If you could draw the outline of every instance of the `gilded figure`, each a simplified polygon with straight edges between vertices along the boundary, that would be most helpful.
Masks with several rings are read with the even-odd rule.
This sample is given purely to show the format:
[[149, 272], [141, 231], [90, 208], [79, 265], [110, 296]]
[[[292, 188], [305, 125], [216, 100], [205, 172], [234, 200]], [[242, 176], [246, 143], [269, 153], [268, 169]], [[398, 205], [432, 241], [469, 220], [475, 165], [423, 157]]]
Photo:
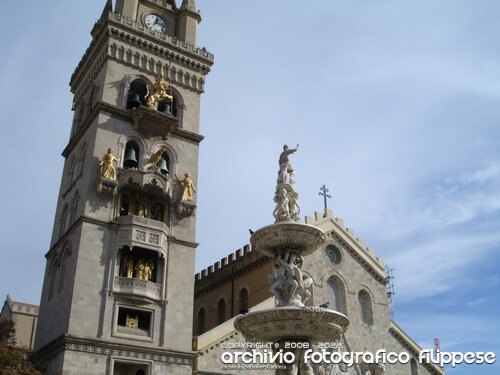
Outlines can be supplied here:
[[138, 328], [139, 322], [138, 316], [137, 315], [134, 317], [130, 317], [127, 313], [126, 318], [126, 322], [125, 326], [129, 328]]
[[182, 184], [183, 188], [182, 192], [181, 201], [193, 201], [194, 199], [194, 194], [192, 193], [196, 193], [196, 191], [192, 180], [189, 173], [185, 173], [184, 177], [185, 178], [181, 180], [177, 175], [175, 175], [176, 181]]
[[163, 76], [157, 75], [155, 78], [156, 81], [154, 85], [154, 94], [150, 95], [150, 87], [148, 84], [147, 89], [148, 91], [146, 96], [147, 102], [147, 106], [152, 109], [154, 109], [157, 102], [164, 101], [173, 102], [173, 97], [168, 94], [168, 85]]
[[126, 257], [125, 260], [125, 265], [126, 277], [128, 278], [132, 278], [133, 276], [134, 267], [132, 259], [128, 257]]
[[166, 147], [164, 146], [150, 156], [148, 163], [151, 167], [155, 167], [162, 157], [163, 155], [166, 151]]
[[135, 268], [135, 277], [138, 279], [144, 279], [144, 271], [145, 265], [143, 261], [144, 260], [139, 260]]
[[100, 162], [100, 167], [101, 167], [100, 171], [101, 177], [116, 181], [116, 170], [114, 164], [116, 162], [120, 159], [116, 158], [113, 154], [113, 149], [109, 148], [106, 154], [105, 154]]

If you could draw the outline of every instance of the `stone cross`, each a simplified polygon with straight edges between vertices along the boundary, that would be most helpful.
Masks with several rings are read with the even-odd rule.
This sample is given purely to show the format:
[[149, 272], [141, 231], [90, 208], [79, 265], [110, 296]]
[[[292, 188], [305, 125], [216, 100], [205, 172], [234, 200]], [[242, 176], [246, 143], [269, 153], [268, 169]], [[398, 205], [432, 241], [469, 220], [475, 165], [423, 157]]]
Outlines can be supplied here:
[[327, 198], [331, 198], [331, 195], [327, 194], [329, 191], [329, 189], [323, 184], [321, 188], [319, 189], [321, 190], [318, 194], [323, 196], [324, 198], [324, 213], [323, 217], [326, 218], [327, 216]]

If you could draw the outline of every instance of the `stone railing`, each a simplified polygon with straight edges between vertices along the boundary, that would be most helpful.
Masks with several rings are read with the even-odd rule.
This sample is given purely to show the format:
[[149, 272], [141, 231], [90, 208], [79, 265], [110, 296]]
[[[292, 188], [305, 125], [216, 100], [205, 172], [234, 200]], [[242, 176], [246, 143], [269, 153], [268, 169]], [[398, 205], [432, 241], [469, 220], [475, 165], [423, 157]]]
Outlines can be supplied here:
[[148, 281], [134, 278], [130, 278], [122, 277], [115, 276], [114, 281], [114, 287], [113, 289], [115, 293], [121, 293], [140, 298], [146, 298], [154, 300], [161, 300], [162, 285], [158, 284]]

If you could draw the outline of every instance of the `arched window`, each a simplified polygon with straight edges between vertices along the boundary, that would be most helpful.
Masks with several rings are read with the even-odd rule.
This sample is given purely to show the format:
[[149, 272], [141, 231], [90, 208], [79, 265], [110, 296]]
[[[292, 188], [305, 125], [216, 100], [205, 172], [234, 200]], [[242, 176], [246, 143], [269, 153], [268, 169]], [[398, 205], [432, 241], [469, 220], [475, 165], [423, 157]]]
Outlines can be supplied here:
[[147, 85], [144, 81], [140, 79], [136, 79], [130, 83], [130, 86], [127, 97], [127, 109], [135, 108], [141, 105], [146, 105], [146, 97], [148, 90]]
[[76, 159], [74, 156], [71, 161], [70, 168], [68, 176], [67, 185], [68, 190], [72, 185], [76, 178], [77, 173], [76, 172], [77, 164]]
[[248, 292], [247, 288], [242, 288], [239, 293], [239, 303], [240, 313], [246, 313], [248, 310]]
[[87, 104], [89, 109], [89, 111], [94, 107], [95, 97], [97, 89], [98, 88], [94, 86], [89, 96]]
[[68, 266], [68, 260], [70, 256], [70, 251], [68, 247], [66, 247], [63, 251], [63, 256], [61, 266], [59, 281], [59, 290], [60, 292], [63, 288], [65, 284], [66, 271]]
[[50, 270], [49, 268], [50, 280], [48, 298], [49, 301], [51, 299], [54, 293], [56, 286], [57, 276], [60, 266], [59, 261], [54, 257], [51, 263]]
[[370, 296], [366, 290], [361, 290], [358, 295], [358, 299], [360, 311], [360, 315], [362, 323], [370, 325], [374, 324], [373, 323], [372, 304]]
[[198, 312], [197, 321], [197, 334], [200, 335], [204, 333], [205, 332], [206, 318], [206, 311], [204, 307], [201, 307]]
[[69, 208], [67, 204], [66, 204], [63, 209], [62, 213], [61, 218], [60, 235], [63, 235], [69, 227], [70, 215]]
[[80, 198], [78, 192], [76, 192], [72, 202], [71, 214], [70, 223], [72, 224], [76, 221], [77, 217], [77, 212]]
[[412, 358], [410, 363], [411, 369], [411, 375], [418, 375], [418, 369], [416, 360], [413, 358]]
[[86, 156], [87, 150], [87, 144], [84, 144], [84, 145], [81, 150], [78, 166], [78, 169], [77, 176], [81, 175], [83, 172], [84, 161]]
[[222, 324], [225, 320], [225, 317], [226, 303], [224, 298], [220, 298], [217, 304], [217, 322], [218, 324]]
[[336, 277], [333, 276], [328, 279], [327, 285], [326, 296], [328, 304], [328, 308], [342, 313], [346, 315], [346, 305], [345, 290], [343, 285], [341, 281]]
[[124, 162], [123, 163], [124, 168], [138, 168], [138, 164], [139, 156], [140, 154], [139, 147], [136, 142], [132, 141], [128, 141], [126, 145]]

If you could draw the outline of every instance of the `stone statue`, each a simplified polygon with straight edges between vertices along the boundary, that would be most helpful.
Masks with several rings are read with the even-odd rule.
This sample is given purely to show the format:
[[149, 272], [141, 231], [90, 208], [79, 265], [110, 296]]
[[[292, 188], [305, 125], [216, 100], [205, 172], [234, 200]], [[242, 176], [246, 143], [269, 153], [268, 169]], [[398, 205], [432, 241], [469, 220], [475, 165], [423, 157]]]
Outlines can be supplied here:
[[282, 186], [278, 186], [277, 189], [274, 200], [276, 204], [277, 204], [273, 213], [274, 217], [275, 217], [276, 221], [283, 221], [291, 219], [289, 208], [290, 208], [288, 195], [286, 189]]
[[100, 162], [100, 167], [101, 167], [100, 171], [101, 177], [116, 181], [116, 170], [114, 164], [117, 160], [118, 162], [119, 158], [114, 157], [112, 148], [109, 148], [106, 154], [105, 154]]
[[278, 184], [283, 183], [287, 183], [294, 184], [294, 170], [289, 160], [289, 155], [295, 153], [298, 149], [299, 145], [294, 149], [289, 149], [288, 145], [284, 145], [282, 153], [280, 154], [279, 161]]
[[159, 162], [163, 155], [166, 151], [166, 147], [164, 146], [150, 156], [148, 163], [149, 166], [150, 164], [150, 168], [155, 168], [158, 162]]
[[298, 193], [293, 190], [289, 192], [288, 197], [288, 204], [289, 218], [294, 221], [299, 221], [300, 219], [300, 207], [298, 204]]
[[196, 193], [196, 191], [193, 183], [189, 173], [185, 173], [184, 177], [185, 178], [181, 180], [177, 175], [175, 175], [176, 181], [182, 184], [183, 188], [181, 197], [181, 201], [193, 201], [194, 199], [194, 194], [192, 193]]
[[270, 277], [271, 285], [271, 293], [278, 299], [278, 306], [282, 307], [289, 306], [303, 307], [305, 302], [310, 298], [311, 294], [307, 288], [311, 287], [313, 283], [312, 278], [303, 274], [301, 270], [304, 259], [302, 255], [297, 250], [283, 250], [275, 258], [274, 269], [275, 275]]
[[297, 151], [299, 144], [295, 149], [291, 149], [285, 144], [279, 158], [279, 167], [276, 191], [275, 192], [274, 201], [276, 205], [273, 215], [275, 218], [275, 222], [288, 221], [294, 221], [298, 222], [300, 219], [300, 207], [298, 203], [298, 194], [294, 189], [294, 169], [289, 160], [289, 156]]
[[163, 76], [158, 75], [155, 77], [156, 81], [154, 85], [154, 94], [150, 95], [150, 87], [151, 86], [147, 85], [147, 93], [145, 98], [147, 99], [147, 106], [152, 109], [154, 109], [157, 102], [164, 101], [173, 102], [173, 97], [168, 94], [168, 85]]

